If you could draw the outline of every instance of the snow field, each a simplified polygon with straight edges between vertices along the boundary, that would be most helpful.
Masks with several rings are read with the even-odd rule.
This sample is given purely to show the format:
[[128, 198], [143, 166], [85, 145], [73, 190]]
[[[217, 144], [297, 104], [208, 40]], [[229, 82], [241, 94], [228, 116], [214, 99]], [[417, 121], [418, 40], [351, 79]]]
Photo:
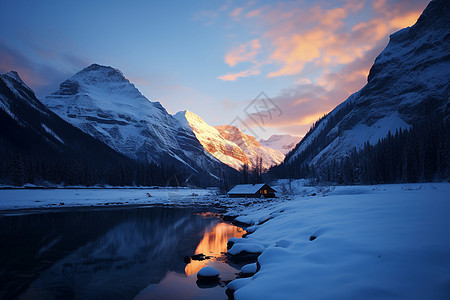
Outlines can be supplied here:
[[[263, 253], [257, 258], [261, 268], [252, 278], [234, 280], [228, 288], [237, 289], [234, 295], [238, 299], [376, 299], [384, 298], [419, 299], [448, 299], [450, 292], [450, 221], [448, 217], [450, 213], [450, 184], [416, 184], [337, 187], [325, 194], [311, 197], [296, 196], [293, 200], [256, 205], [250, 208], [237, 208], [229, 214], [241, 214], [238, 220], [252, 224], [253, 233], [242, 239], [233, 239], [234, 244], [228, 253], [233, 254], [239, 251], [255, 252], [255, 245], [263, 246], [257, 249]], [[258, 226], [261, 220], [268, 220]]]

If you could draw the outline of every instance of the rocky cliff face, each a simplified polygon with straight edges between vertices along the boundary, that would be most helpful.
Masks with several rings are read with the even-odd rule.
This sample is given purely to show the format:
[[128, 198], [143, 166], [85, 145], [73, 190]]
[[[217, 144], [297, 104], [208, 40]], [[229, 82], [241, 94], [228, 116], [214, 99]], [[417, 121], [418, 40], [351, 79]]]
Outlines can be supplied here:
[[399, 128], [408, 128], [414, 123], [428, 117], [434, 112], [441, 112], [447, 117], [450, 109], [449, 100], [450, 88], [449, 84], [450, 72], [450, 5], [448, 1], [440, 0], [433, 0], [427, 7], [414, 26], [403, 29], [391, 35], [389, 43], [376, 59], [370, 71], [367, 84], [359, 91], [352, 95], [323, 119], [319, 123], [296, 147], [295, 151], [287, 158], [290, 162], [308, 152], [313, 154], [305, 160], [313, 164], [325, 163], [330, 160], [342, 158], [354, 148], [360, 148], [367, 142], [374, 144], [380, 139]]

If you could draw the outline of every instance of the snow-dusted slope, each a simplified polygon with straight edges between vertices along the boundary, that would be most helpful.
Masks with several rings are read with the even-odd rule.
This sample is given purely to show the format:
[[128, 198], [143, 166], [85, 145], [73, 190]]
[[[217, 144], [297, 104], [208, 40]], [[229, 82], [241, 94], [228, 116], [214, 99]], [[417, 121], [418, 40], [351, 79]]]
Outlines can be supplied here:
[[197, 115], [189, 111], [181, 111], [174, 116], [187, 128], [192, 130], [206, 151], [224, 163], [235, 169], [240, 169], [244, 163], [249, 164], [250, 162], [243, 150], [233, 142], [229, 141], [222, 137], [217, 129], [209, 125]]
[[279, 163], [284, 159], [284, 155], [278, 151], [267, 147], [263, 147], [257, 142], [255, 138], [244, 134], [237, 128], [233, 126], [218, 126], [214, 127], [209, 125], [197, 115], [189, 111], [182, 111], [174, 115], [185, 128], [192, 130], [192, 131], [203, 146], [208, 152], [219, 160], [233, 168], [239, 170], [244, 164], [248, 164], [250, 168], [254, 168], [259, 157], [261, 157], [263, 168], [267, 168], [275, 164]]
[[275, 134], [271, 136], [266, 140], [260, 138], [259, 143], [263, 146], [271, 148], [279, 151], [283, 154], [285, 155], [295, 147], [295, 146], [301, 139], [302, 138], [298, 137], [286, 134], [287, 135], [279, 135]]
[[102, 141], [114, 149], [132, 158], [148, 162], [175, 164], [198, 171], [202, 168], [216, 170], [220, 167], [221, 163], [212, 157], [205, 151], [192, 133], [181, 126], [177, 120], [165, 110], [159, 102], [151, 102], [139, 92], [133, 84], [129, 82], [119, 70], [110, 67], [94, 64], [79, 72], [61, 84], [59, 90], [43, 100], [46, 105], [65, 120]]
[[[381, 138], [385, 137], [389, 131], [394, 132], [399, 128], [408, 128], [414, 123], [428, 117], [434, 112], [442, 112], [445, 116], [449, 114], [450, 42], [450, 5], [448, 1], [436, 0], [430, 3], [414, 26], [403, 29], [391, 35], [389, 44], [376, 59], [368, 77], [368, 83], [358, 92], [349, 97], [346, 101], [337, 107], [311, 132], [302, 140], [293, 154], [289, 159], [291, 162], [302, 153], [313, 152], [312, 145], [320, 139], [328, 141], [319, 149], [319, 154], [311, 159], [312, 164], [316, 164], [345, 156], [354, 147], [361, 148], [365, 142], [375, 143]], [[330, 126], [332, 121], [337, 123]]]
[[22, 80], [17, 72], [12, 71], [5, 74], [0, 75], [0, 149], [6, 153], [10, 152], [28, 157], [35, 155], [45, 160], [45, 156], [54, 157], [58, 155], [64, 155], [67, 160], [75, 158], [80, 159], [95, 159], [121, 162], [126, 158], [102, 143], [69, 124], [56, 115], [37, 99], [34, 93]]
[[262, 169], [267, 169], [272, 166], [281, 163], [284, 159], [285, 156], [277, 150], [272, 149], [268, 147], [263, 147], [253, 136], [247, 135], [234, 126], [228, 125], [215, 126], [215, 127], [223, 138], [236, 144], [242, 149], [247, 156], [250, 161], [250, 168], [255, 168], [258, 164], [259, 159], [262, 159]]
[[13, 107], [20, 105], [25, 105], [34, 110], [40, 113], [44, 114], [48, 114], [46, 109], [44, 105], [36, 98], [34, 92], [24, 83], [16, 71], [13, 71], [0, 75], [1, 88], [0, 93], [0, 108], [4, 111], [11, 117], [24, 126], [26, 120], [22, 119], [21, 116], [15, 114]]

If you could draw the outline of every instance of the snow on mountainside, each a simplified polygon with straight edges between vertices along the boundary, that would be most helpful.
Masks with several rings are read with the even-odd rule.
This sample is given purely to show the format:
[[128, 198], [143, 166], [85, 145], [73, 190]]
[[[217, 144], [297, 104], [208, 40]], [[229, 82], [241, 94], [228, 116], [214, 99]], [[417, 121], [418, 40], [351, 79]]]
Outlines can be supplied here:
[[[414, 26], [403, 29], [391, 35], [389, 43], [376, 59], [370, 71], [367, 84], [359, 91], [351, 96], [322, 120], [318, 124], [296, 147], [295, 151], [287, 159], [291, 162], [302, 154], [319, 152], [309, 159], [307, 154], [302, 157], [316, 166], [319, 163], [341, 158], [355, 147], [361, 148], [367, 140], [373, 145], [380, 139], [386, 136], [389, 131], [394, 132], [399, 128], [407, 129], [414, 123], [429, 117], [437, 111], [447, 116], [449, 112], [450, 44], [450, 5], [448, 1], [436, 0], [429, 4]], [[326, 143], [317, 148], [317, 144], [325, 139]]]
[[244, 164], [248, 164], [250, 168], [255, 167], [259, 157], [261, 157], [263, 168], [267, 168], [271, 166], [279, 163], [284, 159], [284, 155], [278, 151], [270, 148], [263, 147], [257, 142], [255, 138], [244, 134], [237, 128], [233, 126], [227, 126], [232, 133], [231, 135], [225, 131], [223, 126], [218, 126], [214, 127], [209, 125], [197, 115], [189, 111], [180, 111], [175, 116], [185, 128], [191, 129], [207, 152], [208, 152], [219, 160], [233, 168], [239, 170]]
[[256, 168], [259, 159], [262, 159], [262, 169], [267, 169], [272, 166], [280, 163], [284, 160], [285, 156], [280, 152], [276, 150], [266, 147], [262, 147], [258, 141], [253, 136], [247, 135], [234, 126], [227, 125], [214, 126], [219, 132], [221, 136], [227, 140], [232, 142], [238, 145], [244, 152], [247, 156], [251, 163], [250, 168]]
[[234, 143], [223, 138], [218, 131], [218, 130], [204, 122], [199, 116], [189, 111], [181, 111], [174, 116], [187, 128], [192, 130], [206, 151], [224, 163], [235, 169], [240, 169], [244, 163], [249, 164], [250, 162], [248, 158], [241, 148]]
[[263, 146], [271, 148], [279, 151], [284, 155], [285, 155], [291, 150], [292, 150], [295, 146], [301, 139], [302, 138], [298, 137], [286, 134], [287, 135], [279, 135], [275, 134], [271, 136], [266, 140], [260, 138], [259, 143]]
[[19, 104], [12, 99], [15, 98], [19, 99], [20, 103], [27, 105], [43, 114], [47, 114], [45, 106], [36, 98], [34, 92], [24, 83], [16, 71], [12, 71], [7, 73], [0, 75], [1, 85], [2, 83], [2, 89], [0, 93], [0, 108], [4, 110], [8, 115], [20, 123], [24, 124], [25, 120], [19, 120], [19, 117], [14, 114], [12, 107]]
[[[54, 123], [63, 120], [55, 120], [57, 117], [50, 112], [36, 97], [34, 93], [21, 79], [17, 72], [13, 71], [0, 75], [0, 107], [4, 124], [2, 124], [12, 128], [1, 128], [8, 131], [13, 131], [12, 125], [22, 131], [26, 132], [34, 137], [45, 140], [47, 144], [56, 147], [61, 146], [65, 142], [50, 128], [55, 128]], [[21, 137], [15, 137], [16, 140], [20, 140]], [[6, 120], [7, 116], [12, 119]], [[11, 122], [10, 124], [6, 125], [7, 122]], [[2, 113], [6, 113], [5, 117]]]
[[217, 171], [221, 163], [209, 155], [202, 147], [193, 133], [183, 128], [176, 119], [165, 110], [159, 102], [151, 102], [139, 92], [137, 88], [118, 70], [111, 67], [94, 64], [79, 72], [61, 84], [59, 90], [44, 99], [44, 103], [57, 114], [70, 123], [102, 141], [117, 151], [137, 160], [161, 163], [176, 164], [186, 168], [198, 171], [202, 169]]
[[52, 112], [42, 103], [37, 99], [34, 93], [22, 80], [16, 72], [12, 71], [0, 76], [0, 147], [5, 153], [13, 153], [16, 155], [35, 155], [41, 158], [48, 156], [54, 157], [58, 155], [64, 155], [69, 158], [93, 158], [114, 161], [124, 160], [125, 157], [78, 129], [72, 126], [60, 118]]

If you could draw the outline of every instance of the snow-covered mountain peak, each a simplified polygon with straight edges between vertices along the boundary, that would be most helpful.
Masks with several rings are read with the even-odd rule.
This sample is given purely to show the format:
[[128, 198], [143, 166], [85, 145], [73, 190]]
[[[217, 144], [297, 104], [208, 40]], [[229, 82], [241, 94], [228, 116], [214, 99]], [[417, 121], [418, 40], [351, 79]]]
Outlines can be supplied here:
[[0, 95], [0, 108], [3, 108], [11, 117], [15, 118], [14, 114], [11, 109], [11, 107], [17, 104], [11, 102], [13, 97], [7, 96], [8, 93], [12, 93], [16, 96], [15, 99], [23, 102], [24, 104], [29, 105], [44, 114], [46, 114], [46, 110], [44, 105], [40, 102], [37, 99], [34, 92], [24, 83], [19, 75], [16, 71], [11, 71], [4, 74], [0, 74], [0, 79], [1, 83], [5, 85], [6, 91], [0, 91], [5, 93], [4, 97]]
[[[114, 96], [119, 96], [123, 102], [125, 98], [128, 100], [134, 98], [145, 99], [148, 103], [148, 101], [139, 91], [123, 74], [120, 70], [107, 66], [102, 66], [97, 64], [93, 64], [88, 67], [80, 71], [60, 85], [60, 89], [52, 95], [73, 95], [83, 93], [88, 93], [92, 95], [101, 94], [97, 96], [102, 97], [102, 93], [108, 92]], [[118, 97], [114, 97], [110, 99], [113, 100]]]
[[175, 164], [191, 170], [212, 169], [216, 172], [220, 170], [220, 162], [211, 157], [203, 148], [190, 130], [181, 126], [179, 121], [167, 112], [159, 102], [151, 102], [139, 92], [137, 88], [118, 70], [111, 67], [94, 64], [77, 73], [60, 85], [60, 89], [43, 100], [47, 106], [65, 120], [100, 140], [116, 150], [132, 158], [149, 162]]
[[89, 83], [94, 83], [97, 81], [94, 79], [98, 79], [102, 81], [120, 82], [123, 81], [130, 82], [125, 77], [121, 71], [115, 68], [109, 66], [105, 66], [97, 64], [93, 64], [76, 73], [73, 77], [82, 77], [90, 79]]
[[254, 169], [257, 165], [259, 160], [262, 159], [262, 168], [267, 169], [272, 166], [281, 163], [284, 159], [285, 156], [279, 151], [268, 147], [264, 147], [257, 141], [255, 137], [246, 134], [236, 127], [231, 125], [221, 125], [213, 127], [218, 130], [221, 136], [225, 139], [234, 143], [240, 147], [245, 153], [249, 159], [251, 163], [250, 167]]
[[243, 164], [250, 164], [250, 161], [242, 149], [234, 143], [223, 138], [217, 129], [209, 125], [199, 116], [192, 112], [187, 110], [179, 112], [174, 116], [180, 123], [183, 127], [191, 131], [196, 137], [207, 152], [222, 162], [235, 169], [240, 169]]
[[17, 72], [15, 71], [11, 71], [9, 72], [4, 74], [4, 76], [6, 76], [17, 81], [22, 84], [24, 84], [24, 83]]
[[175, 116], [184, 127], [189, 129], [193, 132], [204, 148], [209, 153], [219, 160], [233, 168], [239, 170], [245, 163], [251, 168], [255, 168], [258, 160], [262, 157], [262, 162], [263, 168], [267, 168], [271, 166], [279, 163], [284, 159], [284, 155], [277, 151], [269, 148], [262, 147], [254, 137], [246, 135], [235, 126], [225, 125], [213, 127], [206, 123], [201, 117], [190, 111], [186, 110], [177, 113]]
[[188, 110], [177, 112], [174, 116], [179, 122], [188, 128], [191, 128], [195, 130], [205, 130], [212, 131], [215, 135], [216, 131], [217, 130], [212, 130], [208, 127], [212, 127], [206, 123], [200, 116]]
[[300, 137], [293, 136], [288, 134], [282, 135], [273, 134], [272, 136], [265, 140], [260, 138], [259, 143], [263, 146], [269, 147], [271, 148], [280, 151], [281, 153], [285, 155], [295, 147], [296, 145], [301, 139]]
[[19, 87], [17, 88], [13, 88], [13, 90], [24, 89], [28, 90], [33, 96], [34, 94], [34, 93], [31, 89], [31, 88], [27, 86], [16, 71], [11, 71], [2, 75], [3, 77], [11, 86], [15, 84], [18, 84]]

